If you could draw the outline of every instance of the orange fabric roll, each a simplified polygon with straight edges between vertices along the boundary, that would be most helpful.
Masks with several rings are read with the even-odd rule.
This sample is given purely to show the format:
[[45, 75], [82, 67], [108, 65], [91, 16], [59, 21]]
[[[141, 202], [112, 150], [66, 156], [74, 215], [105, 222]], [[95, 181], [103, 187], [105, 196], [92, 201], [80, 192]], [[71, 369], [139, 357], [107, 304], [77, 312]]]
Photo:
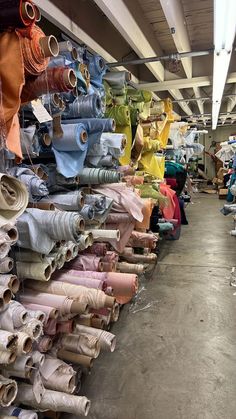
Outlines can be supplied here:
[[141, 222], [136, 221], [135, 228], [138, 229], [143, 229], [148, 230], [150, 227], [150, 220], [154, 204], [152, 199], [148, 198], [149, 199], [143, 199], [143, 201], [145, 205], [142, 210], [143, 214], [143, 221]]
[[116, 298], [116, 301], [121, 304], [125, 304], [129, 302], [136, 293], [138, 289], [138, 278], [136, 274], [120, 273], [113, 272], [109, 272], [108, 274], [107, 272], [107, 284], [113, 288], [113, 293]]

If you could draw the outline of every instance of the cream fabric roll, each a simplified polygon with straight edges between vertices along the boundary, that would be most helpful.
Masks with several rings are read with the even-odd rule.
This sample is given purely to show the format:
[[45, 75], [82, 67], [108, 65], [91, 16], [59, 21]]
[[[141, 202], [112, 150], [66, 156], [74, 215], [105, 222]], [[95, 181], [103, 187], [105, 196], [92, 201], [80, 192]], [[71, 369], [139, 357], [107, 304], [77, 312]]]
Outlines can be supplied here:
[[19, 298], [22, 303], [31, 303], [42, 304], [47, 305], [47, 306], [56, 308], [60, 311], [60, 315], [66, 315], [71, 313], [71, 308], [73, 303], [73, 299], [66, 296], [59, 295], [55, 295], [48, 293], [34, 292], [33, 290], [27, 289], [25, 291], [24, 289], [24, 294], [20, 294]]
[[16, 399], [17, 402], [22, 403], [26, 405], [31, 406], [41, 411], [47, 410], [51, 410], [53, 411], [71, 413], [71, 414], [87, 416], [90, 408], [90, 401], [85, 397], [71, 395], [64, 393], [50, 390], [46, 390], [42, 397], [40, 403], [37, 403], [33, 390], [33, 386], [23, 383], [19, 383], [18, 388], [18, 393]]
[[30, 378], [30, 377], [32, 373], [33, 360], [31, 356], [29, 355], [21, 355], [23, 356], [18, 356], [15, 361], [15, 362], [8, 366], [7, 365], [3, 371], [5, 375], [9, 374], [8, 375], [20, 378]]
[[0, 260], [0, 271], [1, 275], [3, 273], [8, 273], [13, 269], [14, 263], [13, 259], [9, 257], [6, 257]]
[[18, 292], [20, 284], [18, 278], [17, 279], [16, 275], [8, 274], [1, 274], [0, 277], [0, 285], [9, 288], [13, 294], [16, 294]]
[[46, 257], [46, 255], [41, 253], [39, 253], [26, 249], [20, 248], [20, 249], [15, 251], [15, 253], [16, 261], [23, 262], [36, 262], [40, 263], [45, 261]]
[[6, 174], [0, 173], [0, 226], [4, 225], [8, 223], [12, 223], [23, 213], [26, 208], [28, 204], [28, 192], [24, 184], [15, 178]]
[[76, 334], [63, 335], [60, 341], [61, 346], [65, 349], [76, 353], [85, 355], [93, 358], [97, 358], [99, 356], [100, 352], [100, 346], [98, 338], [94, 336], [84, 333], [85, 334], [74, 335]]
[[31, 337], [26, 333], [17, 331], [16, 333], [18, 337], [18, 342], [17, 349], [16, 351], [17, 355], [22, 355], [31, 352], [32, 348], [33, 341]]
[[43, 323], [44, 323], [46, 319], [46, 315], [43, 311], [37, 310], [28, 310], [28, 313], [29, 317], [34, 318], [38, 320]]
[[27, 321], [27, 312], [24, 307], [23, 305], [16, 301], [12, 300], [8, 306], [7, 307], [5, 311], [0, 314], [0, 328], [4, 330], [8, 330], [9, 331], [14, 332], [15, 328], [18, 328], [23, 326]]
[[143, 265], [139, 264], [134, 264], [123, 262], [119, 262], [121, 263], [117, 263], [117, 270], [121, 272], [122, 273], [132, 273], [139, 274], [143, 273], [145, 269]]
[[0, 351], [0, 364], [7, 365], [13, 363], [15, 361], [17, 354], [13, 352], [5, 351]]
[[16, 262], [17, 275], [19, 279], [27, 279], [25, 278], [34, 279], [40, 281], [48, 281], [50, 278], [52, 273], [52, 269], [50, 264], [48, 262], [44, 263], [44, 262], [40, 263], [40, 262], [36, 263], [32, 262], [33, 263], [27, 262]]
[[0, 406], [5, 407], [7, 407], [15, 400], [17, 392], [17, 385], [16, 381], [3, 377], [5, 376], [0, 375], [0, 395], [1, 393], [0, 402]]
[[114, 239], [118, 241], [120, 240], [120, 231], [118, 230], [109, 230], [103, 229], [105, 230], [99, 229], [92, 229], [94, 230], [89, 230], [85, 232], [85, 234], [91, 232], [93, 235], [94, 241], [102, 241], [106, 242], [107, 240]]
[[27, 281], [26, 283], [28, 287], [34, 290], [43, 292], [52, 293], [58, 295], [62, 295], [77, 299], [80, 302], [88, 304], [90, 307], [99, 308], [105, 307], [114, 304], [115, 299], [111, 297], [106, 296], [106, 295], [103, 291], [76, 285], [66, 283], [57, 281], [50, 281], [46, 283], [41, 282], [37, 281]]
[[21, 331], [28, 334], [33, 340], [37, 340], [43, 333], [43, 326], [42, 322], [41, 322], [36, 319], [30, 319], [26, 324], [21, 327], [20, 331]]
[[76, 387], [75, 382], [76, 373], [72, 367], [67, 364], [63, 361], [56, 358], [47, 355], [43, 364], [40, 369], [41, 374], [43, 383], [46, 388], [71, 394], [73, 393]]
[[81, 325], [77, 324], [75, 330], [78, 333], [84, 333], [92, 335], [98, 338], [99, 343], [101, 347], [101, 349], [107, 350], [112, 352], [115, 350], [116, 342], [116, 336], [113, 334], [104, 330], [94, 328]]
[[17, 335], [10, 332], [4, 330], [0, 330], [0, 350], [3, 351], [15, 352], [17, 347], [18, 338]]
[[0, 229], [0, 234], [1, 236], [1, 232], [5, 232], [7, 234], [7, 238], [10, 244], [12, 245], [16, 243], [18, 239], [18, 231], [16, 226], [12, 223], [9, 223], [2, 225]]

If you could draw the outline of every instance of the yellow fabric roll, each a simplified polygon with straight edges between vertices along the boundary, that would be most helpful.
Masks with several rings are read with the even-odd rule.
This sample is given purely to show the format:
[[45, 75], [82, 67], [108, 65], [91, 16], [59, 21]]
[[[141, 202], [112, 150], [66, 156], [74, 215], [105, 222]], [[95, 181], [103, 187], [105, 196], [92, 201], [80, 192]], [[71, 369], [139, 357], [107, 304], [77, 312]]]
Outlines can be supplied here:
[[116, 132], [119, 133], [125, 134], [127, 139], [127, 143], [125, 148], [124, 153], [122, 157], [120, 157], [119, 161], [121, 165], [128, 165], [130, 162], [131, 155], [132, 139], [132, 134], [131, 125], [128, 125], [124, 126], [117, 126], [116, 128]]
[[159, 179], [163, 179], [164, 175], [165, 162], [165, 158], [161, 156], [161, 157], [154, 155], [152, 151], [147, 151], [149, 152], [144, 153], [141, 158], [139, 162], [139, 167], [147, 173], [150, 174]]
[[155, 153], [156, 152], [161, 149], [160, 145], [160, 141], [158, 140], [151, 139], [151, 138], [147, 136], [148, 137], [144, 137], [143, 142], [143, 152], [151, 151]]

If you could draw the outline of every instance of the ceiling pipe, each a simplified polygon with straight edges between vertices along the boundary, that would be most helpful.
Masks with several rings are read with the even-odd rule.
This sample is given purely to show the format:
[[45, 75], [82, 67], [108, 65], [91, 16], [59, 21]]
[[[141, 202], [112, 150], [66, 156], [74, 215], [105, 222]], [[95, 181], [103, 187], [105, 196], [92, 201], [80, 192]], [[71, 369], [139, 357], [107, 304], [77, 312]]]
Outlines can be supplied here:
[[161, 56], [157, 56], [145, 58], [141, 58], [132, 60], [127, 60], [109, 63], [106, 64], [110, 67], [116, 67], [130, 65], [138, 65], [145, 64], [147, 63], [160, 61], [175, 60], [179, 61], [184, 58], [189, 57], [196, 57], [209, 55], [214, 52], [213, 48], [208, 50], [200, 51], [192, 51], [180, 53], [174, 53], [167, 55]]

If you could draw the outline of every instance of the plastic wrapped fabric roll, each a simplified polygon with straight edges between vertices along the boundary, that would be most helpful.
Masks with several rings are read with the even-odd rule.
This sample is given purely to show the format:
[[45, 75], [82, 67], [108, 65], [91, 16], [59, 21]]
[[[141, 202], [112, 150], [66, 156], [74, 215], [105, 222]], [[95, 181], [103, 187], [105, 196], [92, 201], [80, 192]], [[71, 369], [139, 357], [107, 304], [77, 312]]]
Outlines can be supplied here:
[[41, 353], [38, 351], [34, 351], [31, 353], [32, 361], [33, 359], [33, 364], [34, 364], [40, 367], [41, 366], [44, 364], [45, 359], [45, 355]]
[[81, 365], [87, 368], [91, 368], [93, 365], [93, 358], [89, 357], [85, 355], [79, 354], [73, 353], [75, 352], [68, 351], [64, 349], [59, 349], [57, 353], [58, 358], [66, 361], [71, 363]]
[[0, 378], [0, 390], [1, 394], [0, 401], [0, 406], [3, 407], [7, 407], [15, 400], [17, 393], [17, 384], [14, 380], [6, 378], [5, 377], [1, 375]]
[[0, 227], [8, 223], [14, 223], [17, 217], [18, 217], [23, 213], [27, 206], [28, 202], [28, 194], [27, 190], [23, 184], [19, 181], [13, 177], [2, 173], [0, 175]]
[[103, 76], [103, 80], [105, 80], [112, 88], [119, 89], [123, 87], [128, 82], [131, 80], [131, 73], [127, 71], [116, 71], [112, 72], [108, 72]]
[[21, 279], [29, 278], [41, 281], [48, 281], [50, 278], [52, 273], [52, 269], [49, 263], [40, 263], [20, 262], [16, 262], [16, 266], [18, 278]]
[[17, 347], [17, 343], [18, 339], [17, 335], [10, 332], [4, 330], [0, 330], [0, 351], [4, 351], [15, 352]]
[[8, 414], [14, 416], [15, 414], [17, 418], [22, 419], [38, 419], [38, 416], [36, 412], [35, 411], [22, 409], [18, 407], [14, 406], [9, 406], [11, 407], [5, 408], [0, 410], [0, 414], [5, 413], [3, 414]]
[[100, 346], [97, 338], [94, 336], [84, 333], [79, 335], [73, 334], [65, 335], [61, 337], [60, 342], [61, 345], [63, 349], [68, 350], [77, 354], [80, 354], [85, 355], [92, 358], [96, 358], [99, 356], [100, 352]]
[[37, 76], [43, 72], [47, 68], [49, 61], [48, 56], [57, 56], [59, 51], [58, 45], [55, 37], [45, 37], [45, 35], [41, 29], [38, 26], [34, 25], [31, 31], [31, 37], [26, 37], [20, 34], [19, 32], [17, 33], [19, 37], [23, 56], [24, 66], [27, 75], [32, 75]]
[[16, 332], [18, 337], [18, 343], [16, 352], [18, 356], [19, 355], [28, 354], [32, 349], [32, 343], [33, 345], [32, 339], [27, 333], [21, 332]]
[[108, 307], [112, 307], [115, 301], [113, 297], [106, 296], [104, 292], [100, 290], [90, 289], [82, 286], [70, 284], [62, 282], [57, 281], [53, 280], [55, 281], [50, 281], [46, 283], [41, 282], [37, 281], [30, 281], [32, 282], [27, 281], [27, 286], [31, 289], [36, 291], [49, 293], [53, 293], [57, 295], [63, 295], [77, 300], [81, 303], [87, 304], [91, 307], [97, 308]]
[[67, 118], [72, 118], [76, 119], [81, 118], [97, 118], [102, 116], [102, 108], [101, 99], [99, 95], [95, 94], [92, 94], [88, 95], [82, 95], [76, 98], [75, 101], [68, 106], [68, 110], [64, 112], [64, 117]]
[[[16, 243], [18, 239], [18, 231], [16, 227], [16, 226], [11, 223], [6, 223], [8, 224], [4, 224], [0, 229], [0, 234], [5, 233], [6, 235], [6, 240], [12, 245]], [[2, 257], [4, 257], [3, 255]]]
[[91, 327], [88, 327], [81, 325], [76, 324], [76, 332], [79, 333], [84, 333], [92, 335], [98, 338], [99, 343], [101, 347], [101, 349], [106, 350], [112, 352], [114, 352], [116, 344], [116, 336], [113, 334], [109, 332]]
[[0, 260], [0, 273], [6, 273], [10, 272], [13, 268], [14, 263], [12, 258], [8, 257], [6, 257]]
[[8, 288], [11, 290], [12, 294], [16, 294], [19, 289], [20, 283], [18, 279], [15, 275], [9, 274], [5, 274], [7, 275], [2, 274], [1, 276], [0, 274], [0, 285]]
[[33, 360], [31, 356], [29, 355], [21, 355], [23, 356], [18, 356], [14, 362], [10, 366], [6, 366], [4, 370], [5, 374], [7, 374], [20, 378], [30, 378], [32, 374], [33, 370], [32, 371], [33, 364]]
[[36, 310], [42, 311], [45, 315], [46, 316], [45, 320], [46, 322], [49, 318], [56, 319], [57, 319], [59, 315], [59, 310], [53, 307], [49, 307], [44, 305], [36, 304], [32, 304], [24, 302], [24, 307], [28, 310], [33, 310], [38, 311]]
[[84, 203], [84, 195], [82, 191], [74, 191], [72, 192], [57, 194], [50, 195], [50, 199], [60, 210], [69, 211], [78, 211], [83, 207]]
[[16, 401], [33, 407], [37, 409], [42, 411], [47, 410], [67, 412], [72, 414], [79, 415], [87, 416], [89, 411], [90, 405], [90, 401], [85, 397], [70, 395], [60, 392], [50, 390], [46, 390], [42, 397], [40, 402], [38, 403], [35, 397], [32, 385], [25, 384], [23, 383], [19, 383], [17, 396]]
[[[8, 365], [14, 362], [17, 356], [16, 352], [2, 351], [0, 351], [0, 364], [4, 365]], [[1, 406], [1, 402], [0, 404]]]
[[36, 319], [29, 319], [26, 324], [21, 327], [20, 331], [21, 331], [28, 334], [32, 339], [37, 340], [43, 333], [43, 326], [42, 322], [41, 322]]
[[28, 80], [22, 90], [21, 99], [23, 103], [31, 101], [45, 94], [50, 93], [50, 94], [55, 93], [66, 92], [71, 90], [75, 87], [76, 83], [76, 75], [73, 69], [66, 68], [62, 67], [55, 67], [53, 68], [49, 68], [44, 72], [34, 79]]
[[54, 138], [52, 142], [53, 147], [52, 148], [56, 159], [58, 172], [67, 178], [77, 176], [81, 172], [83, 168], [88, 146], [86, 129], [84, 124], [78, 123], [79, 124], [62, 125], [63, 132], [63, 136], [59, 138]]
[[144, 272], [144, 266], [140, 264], [134, 264], [123, 262], [117, 264], [117, 269], [122, 273], [129, 273], [140, 274]]
[[18, 328], [26, 324], [27, 320], [27, 311], [24, 307], [23, 305], [16, 301], [11, 301], [6, 310], [1, 314], [0, 319], [0, 327], [5, 330], [9, 330], [9, 331], [13, 332], [15, 328]]

